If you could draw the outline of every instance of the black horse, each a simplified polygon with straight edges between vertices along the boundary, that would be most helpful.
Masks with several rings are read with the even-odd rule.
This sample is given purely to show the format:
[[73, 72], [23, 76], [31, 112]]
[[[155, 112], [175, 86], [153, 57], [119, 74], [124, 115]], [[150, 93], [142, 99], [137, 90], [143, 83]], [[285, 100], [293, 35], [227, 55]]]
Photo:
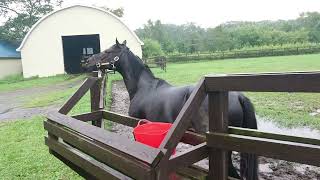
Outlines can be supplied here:
[[[126, 40], [121, 45], [116, 39], [116, 44], [104, 51], [89, 58], [86, 67], [91, 68], [97, 66], [103, 66], [110, 70], [115, 70], [121, 74], [123, 78], [130, 97], [129, 115], [138, 118], [154, 121], [168, 122], [173, 123], [185, 103], [194, 89], [194, 86], [175, 87], [163, 80], [155, 77], [148, 67], [144, 65], [141, 59], [133, 54], [126, 45]], [[257, 129], [257, 124], [253, 106], [249, 99], [242, 94], [237, 92], [229, 92], [229, 125], [234, 126], [248, 128]], [[231, 151], [229, 154], [229, 176], [237, 178], [245, 178], [249, 180], [257, 179], [258, 169], [257, 157], [251, 154], [241, 153], [240, 176], [238, 174], [231, 161]], [[191, 125], [196, 132], [205, 133], [208, 129], [208, 99], [206, 98], [202, 104], [198, 113], [194, 115]]]

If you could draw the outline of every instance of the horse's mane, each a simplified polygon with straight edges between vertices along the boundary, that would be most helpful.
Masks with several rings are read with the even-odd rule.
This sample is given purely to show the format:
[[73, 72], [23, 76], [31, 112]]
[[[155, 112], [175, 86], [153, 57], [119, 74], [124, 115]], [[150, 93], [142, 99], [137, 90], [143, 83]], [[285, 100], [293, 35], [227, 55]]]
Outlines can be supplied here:
[[158, 80], [157, 83], [157, 87], [164, 84], [170, 85], [169, 83], [162, 79], [155, 77], [149, 66], [147, 64], [143, 63], [143, 61], [140, 57], [135, 55], [135, 56], [139, 61], [139, 62], [143, 64], [144, 68], [144, 70], [148, 72], [154, 79]]

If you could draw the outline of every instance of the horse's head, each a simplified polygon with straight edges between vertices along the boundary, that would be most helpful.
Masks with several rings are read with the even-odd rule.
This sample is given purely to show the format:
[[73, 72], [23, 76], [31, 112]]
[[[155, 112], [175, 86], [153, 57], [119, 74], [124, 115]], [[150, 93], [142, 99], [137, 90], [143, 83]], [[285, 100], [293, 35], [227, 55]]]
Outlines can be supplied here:
[[94, 68], [94, 67], [107, 69], [110, 70], [116, 70], [119, 63], [119, 60], [123, 54], [125, 52], [129, 51], [129, 49], [126, 45], [126, 39], [121, 45], [116, 38], [116, 44], [115, 44], [108, 49], [100, 53], [94, 55], [89, 58], [85, 66], [88, 70]]

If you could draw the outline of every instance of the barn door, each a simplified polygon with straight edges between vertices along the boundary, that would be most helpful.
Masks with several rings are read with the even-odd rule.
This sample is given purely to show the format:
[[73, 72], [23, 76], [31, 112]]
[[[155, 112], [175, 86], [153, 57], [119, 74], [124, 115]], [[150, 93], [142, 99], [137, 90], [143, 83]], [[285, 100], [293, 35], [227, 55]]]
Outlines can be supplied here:
[[65, 71], [69, 74], [74, 74], [81, 73], [85, 71], [82, 67], [81, 65], [81, 61], [83, 58], [87, 58], [93, 54], [99, 53], [100, 51], [100, 39], [98, 34], [93, 34], [95, 35], [86, 35], [66, 36], [62, 36], [63, 48], [64, 59]]

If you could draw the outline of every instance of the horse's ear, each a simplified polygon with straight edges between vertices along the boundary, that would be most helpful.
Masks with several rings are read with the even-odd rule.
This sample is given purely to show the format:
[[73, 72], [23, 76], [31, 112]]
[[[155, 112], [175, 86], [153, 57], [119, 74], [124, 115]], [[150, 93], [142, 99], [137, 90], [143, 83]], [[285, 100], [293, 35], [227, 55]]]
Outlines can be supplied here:
[[116, 37], [116, 44], [119, 48], [120, 46], [120, 44], [118, 40], [117, 39]]
[[127, 41], [125, 39], [122, 44], [125, 45], [127, 44]]

